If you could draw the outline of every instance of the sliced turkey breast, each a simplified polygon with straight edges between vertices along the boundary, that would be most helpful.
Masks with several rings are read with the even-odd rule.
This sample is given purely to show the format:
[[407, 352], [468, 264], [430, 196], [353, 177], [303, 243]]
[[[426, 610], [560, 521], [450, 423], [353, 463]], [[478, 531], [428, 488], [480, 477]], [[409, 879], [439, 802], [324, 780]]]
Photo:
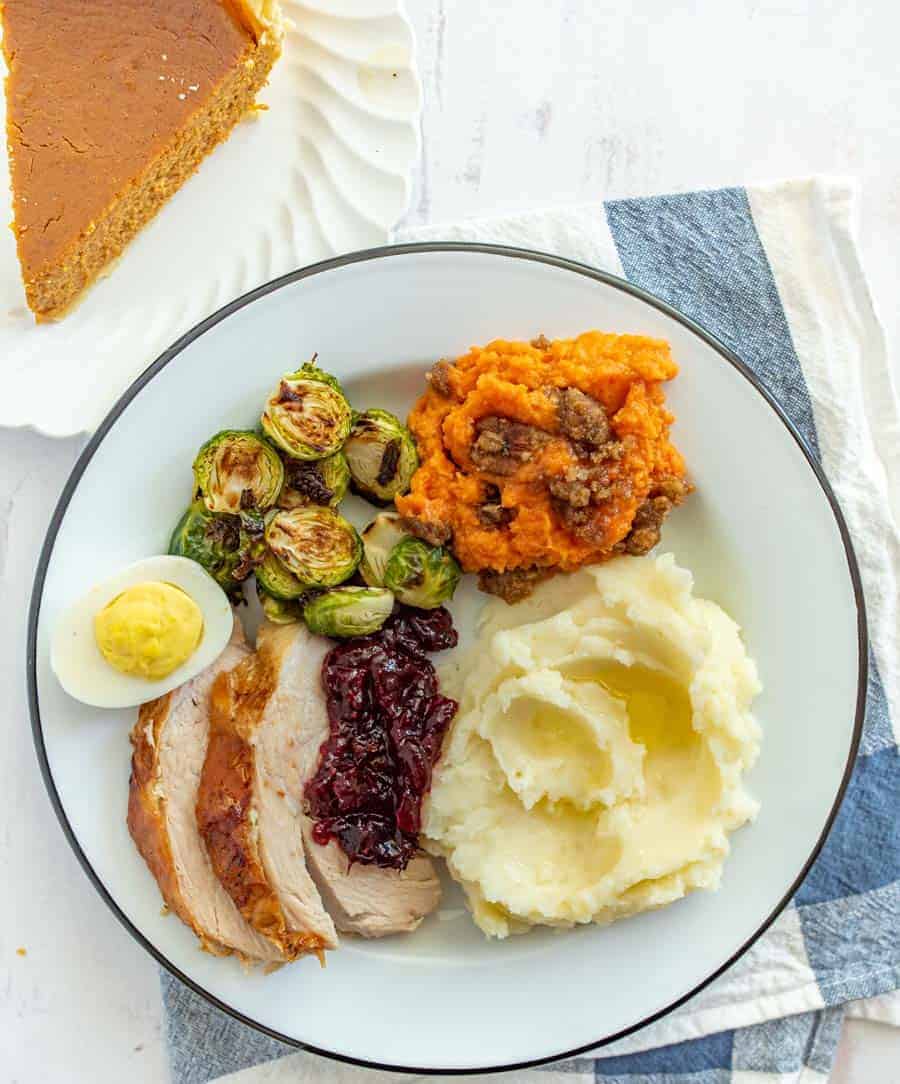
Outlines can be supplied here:
[[274, 962], [284, 959], [278, 948], [257, 932], [245, 920], [217, 878], [197, 828], [195, 810], [200, 775], [206, 753], [209, 727], [209, 690], [218, 675], [239, 663], [249, 653], [238, 621], [230, 644], [210, 667], [174, 691], [142, 706], [130, 737], [133, 749], [127, 820], [129, 831], [159, 886], [166, 905], [195, 932], [205, 950], [218, 955], [238, 954], [246, 960]]
[[[426, 856], [416, 857], [403, 872], [356, 864], [352, 868], [347, 857], [334, 840], [324, 847], [313, 840], [311, 819], [302, 814], [301, 821], [308, 868], [338, 931], [368, 937], [378, 937], [415, 930], [425, 916], [437, 907], [441, 890], [432, 861]], [[297, 770], [304, 786], [317, 770], [321, 746], [329, 734], [326, 700], [321, 681], [322, 662], [332, 643], [295, 626], [295, 646], [306, 653], [305, 666], [315, 680], [301, 712], [298, 704], [295, 714]], [[275, 626], [264, 626], [259, 640], [263, 645], [273, 633]]]
[[211, 692], [211, 734], [198, 794], [197, 821], [217, 875], [244, 917], [290, 959], [338, 946], [336, 931], [306, 867], [301, 810], [303, 786], [301, 746], [305, 738], [304, 720], [321, 697], [319, 672], [329, 642], [312, 636], [302, 624], [261, 628], [256, 653], [216, 679]]
[[[312, 820], [303, 815], [302, 824], [308, 867], [339, 932], [371, 938], [414, 931], [426, 915], [437, 907], [442, 891], [431, 859], [423, 855], [412, 860], [403, 872], [370, 865], [352, 865], [335, 840], [323, 847], [312, 839]], [[300, 723], [301, 739], [297, 747], [298, 769], [304, 785], [317, 771], [321, 746], [329, 734], [326, 699], [320, 678], [322, 663], [332, 644], [315, 637], [308, 637], [312, 641], [319, 641], [315, 654], [316, 696], [310, 699]], [[263, 642], [270, 633], [262, 631]]]
[[334, 840], [324, 847], [314, 842], [311, 837], [311, 822], [305, 817], [304, 830], [309, 868], [338, 930], [370, 938], [414, 931], [419, 926], [425, 916], [435, 909], [440, 901], [441, 889], [433, 864], [427, 856], [416, 856], [403, 871], [384, 869], [374, 866], [350, 865], [346, 856]]
[[[418, 856], [403, 873], [359, 864], [352, 867], [335, 841], [321, 847], [311, 838], [312, 823], [303, 811], [303, 788], [317, 768], [321, 745], [330, 731], [321, 679], [322, 663], [332, 643], [310, 633], [304, 625], [263, 625], [259, 631], [256, 656], [218, 680], [212, 694], [213, 736], [202, 782], [198, 817], [216, 869], [245, 916], [261, 931], [272, 931], [281, 945], [289, 931], [318, 931], [327, 947], [327, 929], [315, 906], [342, 932], [374, 937], [414, 930], [439, 901], [441, 889], [430, 858]], [[288, 917], [283, 901], [285, 897], [294, 909], [294, 918]], [[249, 766], [243, 774], [228, 765], [239, 762]], [[227, 771], [232, 779], [227, 788], [220, 783]], [[249, 811], [255, 808], [254, 829]]]

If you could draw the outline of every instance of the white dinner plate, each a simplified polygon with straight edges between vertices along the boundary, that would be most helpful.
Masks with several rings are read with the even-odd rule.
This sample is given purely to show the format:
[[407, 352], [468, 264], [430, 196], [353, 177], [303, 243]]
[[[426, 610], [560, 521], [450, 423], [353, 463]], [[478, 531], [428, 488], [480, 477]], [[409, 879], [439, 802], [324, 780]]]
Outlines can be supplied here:
[[[26, 305], [12, 232], [0, 229], [0, 352], [5, 383], [0, 401], [0, 426], [28, 426], [54, 438], [93, 431], [125, 388], [171, 342], [233, 298], [299, 266], [340, 253], [386, 243], [391, 229], [408, 208], [413, 165], [418, 161], [421, 97], [412, 28], [402, 0], [281, 0], [287, 23], [283, 52], [258, 100], [267, 108], [239, 124], [124, 251], [107, 276], [93, 286], [61, 321], [37, 325]], [[0, 218], [12, 220], [11, 198]]]
[[[819, 849], [846, 786], [861, 729], [867, 658], [864, 606], [855, 559], [836, 499], [797, 433], [748, 370], [710, 335], [662, 303], [610, 275], [549, 256], [493, 247], [432, 244], [366, 251], [298, 271], [232, 303], [176, 343], [137, 380], [104, 420], [75, 467], [51, 523], [37, 573], [30, 621], [28, 667], [34, 737], [48, 790], [70, 842], [100, 894], [139, 942], [178, 977], [237, 1018], [288, 1042], [368, 1064], [430, 1071], [505, 1068], [587, 1050], [648, 1023], [700, 989], [748, 948], [786, 903]], [[675, 415], [674, 440], [686, 457], [697, 492], [665, 525], [662, 547], [694, 572], [698, 594], [714, 599], [739, 621], [765, 685], [755, 709], [763, 730], [762, 754], [748, 781], [762, 808], [757, 822], [735, 833], [721, 888], [609, 926], [538, 932], [500, 942], [487, 941], [472, 924], [455, 889], [446, 894], [442, 910], [412, 935], [370, 942], [346, 939], [323, 970], [310, 958], [267, 976], [197, 951], [196, 939], [176, 918], [161, 916], [159, 891], [125, 830], [132, 712], [99, 712], [68, 699], [48, 668], [49, 633], [62, 609], [91, 584], [136, 559], [165, 551], [170, 530], [190, 496], [192, 455], [219, 428], [253, 426], [267, 392], [279, 375], [318, 352], [321, 365], [342, 379], [356, 407], [376, 405], [404, 414], [422, 388], [429, 363], [495, 337], [569, 336], [592, 327], [668, 338], [682, 370], [666, 391]], [[452, 606], [465, 638], [480, 598], [467, 581]]]

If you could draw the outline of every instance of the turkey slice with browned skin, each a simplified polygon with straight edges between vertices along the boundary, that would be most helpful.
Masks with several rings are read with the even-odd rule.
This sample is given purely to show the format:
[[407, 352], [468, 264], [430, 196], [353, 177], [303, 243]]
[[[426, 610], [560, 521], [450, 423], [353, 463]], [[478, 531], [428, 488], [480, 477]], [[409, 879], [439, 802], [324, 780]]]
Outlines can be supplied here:
[[196, 825], [195, 808], [199, 781], [207, 747], [209, 726], [208, 693], [216, 677], [241, 661], [249, 653], [238, 621], [230, 644], [210, 667], [177, 689], [141, 707], [131, 738], [133, 750], [127, 822], [131, 835], [159, 886], [165, 902], [197, 935], [204, 949], [219, 956], [235, 952], [246, 960], [273, 963], [283, 960], [282, 952], [247, 923], [215, 875]]
[[218, 877], [245, 918], [289, 959], [337, 947], [337, 934], [307, 869], [301, 823], [303, 782], [299, 753], [304, 717], [320, 695], [320, 666], [329, 645], [299, 625], [261, 628], [256, 652], [216, 680], [211, 693], [211, 734], [197, 801], [197, 822]]

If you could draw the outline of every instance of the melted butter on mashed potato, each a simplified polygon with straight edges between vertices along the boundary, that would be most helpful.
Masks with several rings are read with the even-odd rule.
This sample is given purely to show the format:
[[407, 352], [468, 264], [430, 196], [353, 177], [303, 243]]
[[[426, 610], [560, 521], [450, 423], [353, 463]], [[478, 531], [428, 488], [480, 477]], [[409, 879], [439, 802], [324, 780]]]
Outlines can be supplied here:
[[488, 935], [503, 937], [542, 924], [604, 923], [676, 900], [695, 888], [717, 888], [729, 848], [728, 834], [752, 818], [758, 808], [741, 781], [758, 754], [760, 733], [749, 707], [761, 684], [734, 622], [715, 604], [694, 596], [692, 575], [667, 554], [657, 558], [625, 557], [544, 583], [527, 602], [511, 607], [499, 601], [487, 604], [478, 641], [462, 667], [441, 674], [442, 688], [462, 703], [437, 768], [425, 811], [424, 832], [427, 849], [446, 858], [450, 871], [465, 889], [476, 923]]

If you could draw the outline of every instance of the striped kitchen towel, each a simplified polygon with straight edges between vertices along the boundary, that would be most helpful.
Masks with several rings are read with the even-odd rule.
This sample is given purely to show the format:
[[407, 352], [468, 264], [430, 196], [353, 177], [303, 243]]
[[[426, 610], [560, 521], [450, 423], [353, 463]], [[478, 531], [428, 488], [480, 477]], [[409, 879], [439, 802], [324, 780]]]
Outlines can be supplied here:
[[[742, 959], [718, 980], [669, 1016], [593, 1056], [506, 1077], [621, 1084], [807, 1084], [828, 1079], [845, 1014], [866, 1015], [900, 1026], [900, 728], [900, 620], [900, 411], [883, 338], [859, 261], [852, 225], [853, 190], [845, 184], [812, 179], [756, 188], [736, 188], [616, 201], [492, 220], [406, 230], [397, 239], [493, 242], [546, 251], [616, 272], [666, 301], [722, 339], [760, 376], [819, 458], [841, 502], [856, 547], [867, 598], [872, 647], [866, 720], [859, 758], [842, 808], [823, 851], [788, 909]], [[165, 973], [162, 982], [174, 1084], [199, 1084], [231, 1073], [235, 1082], [267, 1081], [380, 1082], [404, 1077], [324, 1061], [261, 1036], [220, 1013]]]

